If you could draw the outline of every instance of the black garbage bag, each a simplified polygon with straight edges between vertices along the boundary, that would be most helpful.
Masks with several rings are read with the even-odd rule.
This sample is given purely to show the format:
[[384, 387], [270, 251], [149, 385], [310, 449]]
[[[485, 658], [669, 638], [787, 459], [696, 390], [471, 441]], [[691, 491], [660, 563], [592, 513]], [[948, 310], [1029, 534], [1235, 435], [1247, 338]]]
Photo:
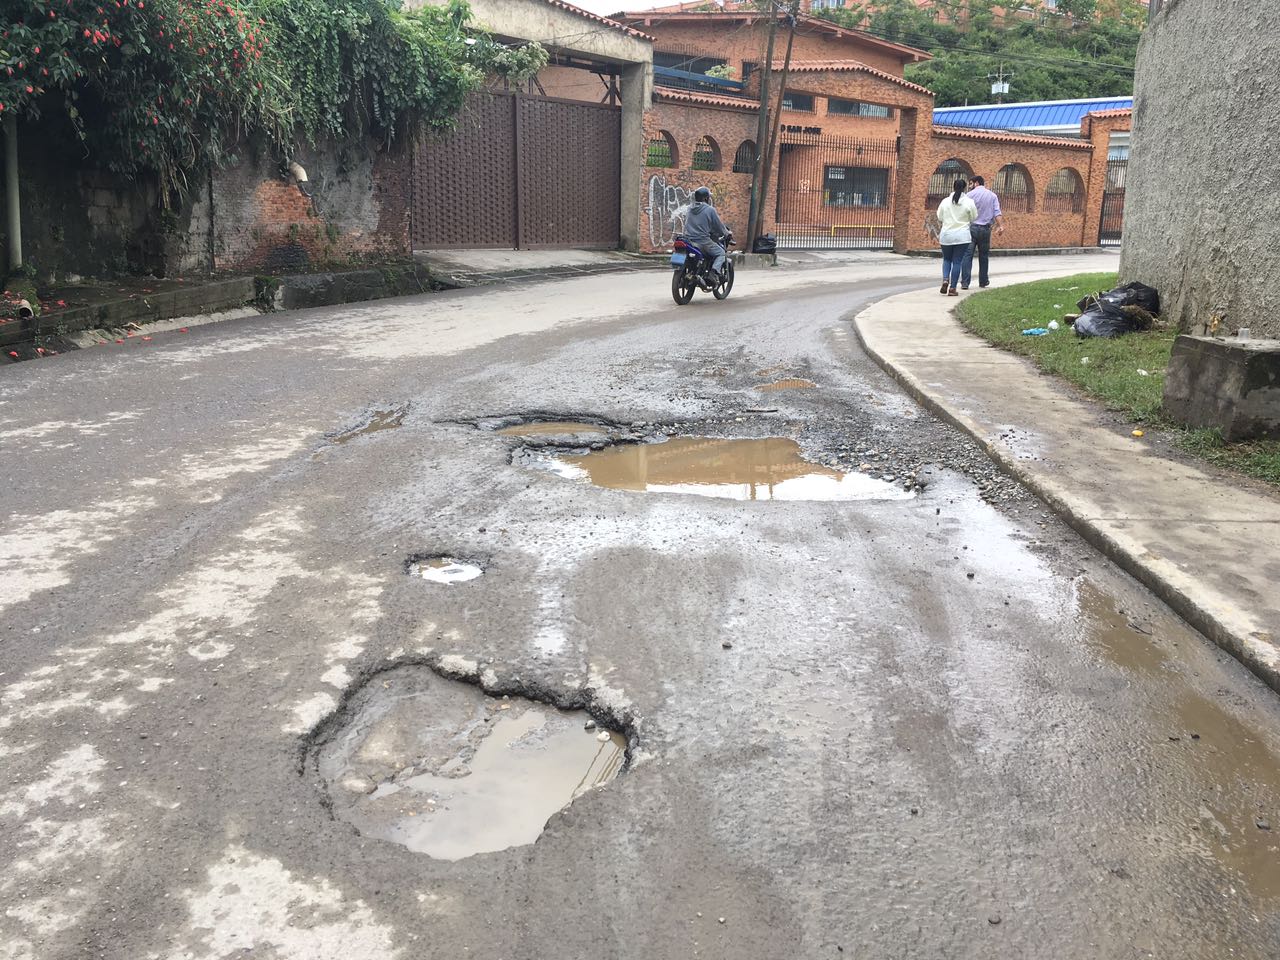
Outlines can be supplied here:
[[776, 253], [777, 245], [776, 237], [772, 234], [766, 234], [757, 238], [753, 246], [753, 253], [769, 254]]
[[1160, 301], [1158, 291], [1144, 284], [1135, 281], [1115, 288], [1108, 292], [1095, 295], [1087, 295], [1077, 302], [1078, 309], [1082, 312], [1087, 312], [1100, 303], [1105, 302], [1118, 307], [1133, 307], [1152, 317], [1158, 316], [1160, 312]]
[[1142, 320], [1129, 310], [1103, 299], [1095, 301], [1094, 305], [1079, 316], [1074, 323], [1074, 329], [1077, 336], [1082, 338], [1093, 337], [1114, 338], [1143, 329]]

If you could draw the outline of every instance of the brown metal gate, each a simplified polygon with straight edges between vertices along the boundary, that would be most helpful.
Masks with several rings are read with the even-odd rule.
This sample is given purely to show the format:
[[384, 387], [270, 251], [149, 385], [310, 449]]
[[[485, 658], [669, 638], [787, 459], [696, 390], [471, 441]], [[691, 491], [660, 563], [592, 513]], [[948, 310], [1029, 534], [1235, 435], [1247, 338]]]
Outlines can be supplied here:
[[897, 140], [851, 138], [783, 130], [778, 157], [776, 231], [779, 248], [893, 248], [894, 204], [898, 150]]
[[411, 238], [415, 250], [455, 247], [521, 248], [538, 247], [618, 247], [620, 234], [621, 111], [618, 107], [507, 93], [486, 93], [471, 97], [452, 134], [423, 142], [414, 156]]

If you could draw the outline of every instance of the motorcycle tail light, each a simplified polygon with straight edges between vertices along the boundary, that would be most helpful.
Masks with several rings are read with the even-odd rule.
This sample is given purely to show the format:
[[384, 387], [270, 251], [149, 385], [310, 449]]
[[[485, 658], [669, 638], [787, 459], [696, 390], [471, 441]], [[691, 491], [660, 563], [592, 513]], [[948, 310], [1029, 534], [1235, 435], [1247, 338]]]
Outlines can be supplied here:
[[680, 251], [687, 250], [687, 244], [682, 240], [675, 240], [673, 246], [675, 251]]

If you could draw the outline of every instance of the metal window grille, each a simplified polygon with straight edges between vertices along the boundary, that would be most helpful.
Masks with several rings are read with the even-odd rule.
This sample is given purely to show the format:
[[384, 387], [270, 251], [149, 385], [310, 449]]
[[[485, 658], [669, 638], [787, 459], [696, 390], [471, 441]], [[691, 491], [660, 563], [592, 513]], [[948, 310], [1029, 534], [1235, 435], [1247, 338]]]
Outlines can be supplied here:
[[894, 111], [890, 107], [853, 100], [832, 97], [827, 100], [827, 115], [853, 116], [882, 119], [893, 117]]
[[750, 140], [744, 140], [738, 147], [734, 157], [732, 171], [736, 173], [750, 173], [754, 172], [756, 161], [756, 144]]
[[1017, 164], [1007, 164], [997, 173], [992, 189], [999, 196], [1002, 212], [1032, 212], [1034, 205], [1034, 200], [1029, 176], [1025, 168]]
[[714, 141], [710, 137], [704, 136], [695, 144], [692, 162], [692, 170], [713, 171], [720, 169], [720, 152]]
[[1043, 208], [1047, 211], [1081, 213], [1084, 207], [1084, 196], [1083, 183], [1079, 174], [1071, 168], [1063, 168], [1055, 173], [1046, 188]]
[[972, 175], [972, 169], [964, 162], [954, 157], [941, 162], [931, 176], [928, 187], [928, 193], [926, 201], [926, 209], [931, 212], [937, 209], [943, 198], [952, 195], [954, 181], [959, 178], [966, 178]]
[[658, 135], [651, 138], [648, 142], [646, 156], [646, 167], [676, 167], [678, 159], [673, 137], [665, 131], [660, 131]]
[[787, 110], [802, 112], [814, 112], [815, 106], [815, 98], [811, 95], [787, 91], [784, 95], [782, 102], [782, 107]]
[[890, 174], [891, 170], [887, 168], [828, 166], [825, 171], [823, 205], [836, 207], [881, 208], [888, 206]]

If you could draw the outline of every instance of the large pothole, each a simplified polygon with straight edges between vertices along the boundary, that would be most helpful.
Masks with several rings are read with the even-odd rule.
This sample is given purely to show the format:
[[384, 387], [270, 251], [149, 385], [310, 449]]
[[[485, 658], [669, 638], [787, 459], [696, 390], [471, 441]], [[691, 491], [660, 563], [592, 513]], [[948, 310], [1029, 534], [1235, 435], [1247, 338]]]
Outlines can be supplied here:
[[915, 496], [910, 484], [899, 484], [859, 472], [843, 472], [805, 459], [796, 441], [787, 438], [735, 439], [682, 436], [660, 442], [613, 446], [588, 453], [561, 453], [542, 455], [534, 461], [563, 477], [613, 489], [694, 495], [743, 500], [827, 501], [902, 500]]
[[353, 825], [362, 835], [388, 840], [438, 859], [453, 860], [535, 842], [553, 815], [587, 791], [613, 780], [625, 765], [627, 742], [621, 734], [599, 727], [585, 710], [565, 710], [521, 697], [495, 698], [473, 685], [443, 678], [426, 666], [402, 666], [375, 676], [350, 700], [342, 725], [314, 749], [314, 762], [335, 816]]

